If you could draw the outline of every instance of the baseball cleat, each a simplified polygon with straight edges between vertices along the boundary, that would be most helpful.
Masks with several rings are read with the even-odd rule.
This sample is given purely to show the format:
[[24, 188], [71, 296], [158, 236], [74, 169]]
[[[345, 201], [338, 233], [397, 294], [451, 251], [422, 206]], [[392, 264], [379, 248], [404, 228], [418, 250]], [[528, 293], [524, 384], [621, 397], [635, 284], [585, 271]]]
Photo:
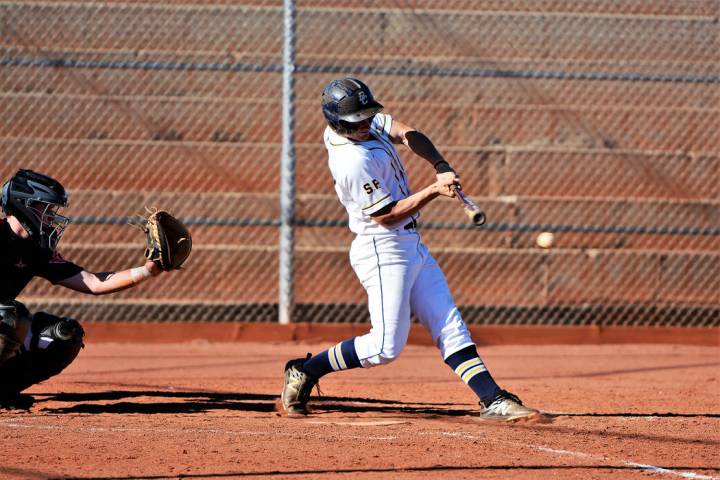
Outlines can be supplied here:
[[487, 407], [480, 401], [481, 410], [480, 418], [484, 420], [501, 421], [507, 422], [522, 419], [528, 418], [540, 415], [540, 411], [535, 409], [525, 407], [520, 399], [515, 395], [502, 389]]
[[281, 396], [282, 405], [288, 416], [308, 415], [307, 405], [312, 389], [319, 381], [303, 371], [302, 367], [305, 361], [311, 357], [309, 353], [306, 358], [299, 358], [288, 361], [285, 367], [284, 384]]

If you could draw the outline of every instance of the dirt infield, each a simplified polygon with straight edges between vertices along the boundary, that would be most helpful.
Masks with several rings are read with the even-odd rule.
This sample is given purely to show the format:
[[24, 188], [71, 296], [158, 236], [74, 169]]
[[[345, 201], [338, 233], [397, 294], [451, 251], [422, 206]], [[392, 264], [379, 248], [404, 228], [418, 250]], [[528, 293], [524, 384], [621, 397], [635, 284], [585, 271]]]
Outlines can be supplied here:
[[75, 363], [62, 375], [30, 390], [36, 401], [29, 411], [0, 410], [0, 432], [3, 456], [0, 479], [74, 478], [95, 479], [237, 478], [292, 479], [333, 478], [391, 479], [529, 478], [686, 478], [701, 479], [720, 478], [720, 349], [713, 347], [668, 345], [498, 346], [482, 347], [481, 354], [500, 384], [551, 415], [551, 422], [502, 425], [478, 421], [474, 397], [441, 361], [434, 347], [410, 345], [396, 363], [374, 370], [359, 370], [329, 375], [321, 381], [322, 399], [313, 401], [314, 415], [300, 420], [280, 416], [275, 409], [285, 360], [309, 351], [317, 352], [331, 344], [273, 343], [214, 343], [199, 341], [180, 344], [90, 343]]

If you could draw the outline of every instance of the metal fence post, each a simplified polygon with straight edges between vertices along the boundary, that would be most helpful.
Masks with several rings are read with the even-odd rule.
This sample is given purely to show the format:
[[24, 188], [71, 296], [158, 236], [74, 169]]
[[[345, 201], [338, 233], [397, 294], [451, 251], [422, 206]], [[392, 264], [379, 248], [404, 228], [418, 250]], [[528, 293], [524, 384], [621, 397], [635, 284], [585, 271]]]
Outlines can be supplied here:
[[295, 199], [295, 166], [294, 127], [295, 121], [294, 98], [295, 40], [295, 27], [296, 5], [295, 0], [284, 0], [283, 78], [282, 135], [282, 143], [280, 185], [280, 243], [279, 266], [279, 324], [290, 324], [293, 301], [293, 266], [294, 232], [293, 228]]

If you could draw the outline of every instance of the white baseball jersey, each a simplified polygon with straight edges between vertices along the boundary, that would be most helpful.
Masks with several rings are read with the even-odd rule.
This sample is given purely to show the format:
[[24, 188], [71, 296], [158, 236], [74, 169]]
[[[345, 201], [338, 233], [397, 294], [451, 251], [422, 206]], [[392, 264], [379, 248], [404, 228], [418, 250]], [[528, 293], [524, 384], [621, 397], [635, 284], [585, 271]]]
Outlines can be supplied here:
[[[372, 220], [371, 215], [389, 204], [403, 199], [411, 195], [407, 175], [395, 147], [389, 137], [392, 120], [390, 115], [380, 113], [375, 116], [371, 125], [371, 139], [360, 142], [351, 140], [337, 134], [328, 126], [325, 131], [324, 138], [329, 157], [329, 165], [335, 184], [335, 189], [339, 199], [348, 212], [350, 230], [359, 235], [374, 235], [392, 232], [410, 222], [411, 218], [405, 219], [397, 225], [387, 228]], [[417, 220], [419, 212], [411, 217]]]
[[385, 114], [376, 114], [371, 125], [371, 139], [360, 142], [349, 140], [326, 127], [324, 138], [329, 155], [329, 163], [338, 197], [348, 212], [350, 229], [357, 234], [350, 249], [350, 260], [355, 272], [367, 293], [372, 328], [369, 333], [354, 338], [354, 346], [361, 365], [366, 368], [388, 363], [398, 357], [406, 344], [410, 327], [411, 312], [415, 314], [422, 325], [426, 327], [444, 359], [473, 343], [469, 333], [455, 304], [443, 273], [414, 228], [408, 230], [403, 227], [412, 220], [408, 217], [390, 228], [383, 227], [369, 216], [395, 201], [401, 200], [411, 195], [407, 175], [396, 150], [389, 137], [392, 118]]

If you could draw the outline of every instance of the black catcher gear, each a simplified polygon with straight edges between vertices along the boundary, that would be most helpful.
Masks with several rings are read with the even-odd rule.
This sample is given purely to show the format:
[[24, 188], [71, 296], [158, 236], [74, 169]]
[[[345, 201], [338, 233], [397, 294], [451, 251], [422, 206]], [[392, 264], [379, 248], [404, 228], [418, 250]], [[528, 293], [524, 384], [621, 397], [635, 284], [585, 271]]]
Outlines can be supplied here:
[[357, 129], [357, 124], [371, 118], [383, 109], [383, 105], [375, 100], [368, 86], [358, 79], [348, 77], [331, 81], [325, 88], [322, 95], [322, 110], [329, 126], [338, 133], [342, 135], [352, 133]]
[[32, 337], [30, 343], [30, 349], [35, 350], [42, 339], [75, 343], [82, 343], [84, 336], [84, 331], [80, 324], [77, 320], [65, 317], [60, 317], [44, 312], [36, 312], [32, 318]]
[[31, 314], [23, 304], [17, 301], [10, 301], [12, 302], [0, 304], [0, 365], [9, 358], [13, 357], [19, 352], [23, 342], [31, 323]]
[[32, 317], [30, 348], [24, 349], [20, 353], [0, 364], [0, 405], [3, 398], [13, 398], [20, 392], [31, 386], [58, 374], [74, 361], [83, 346], [84, 332], [79, 323], [74, 319], [58, 317], [44, 312], [37, 312]]
[[26, 169], [21, 169], [2, 186], [2, 207], [6, 214], [16, 217], [35, 242], [42, 248], [54, 251], [70, 219], [58, 214], [58, 209], [67, 207], [67, 193], [59, 182], [48, 176]]

